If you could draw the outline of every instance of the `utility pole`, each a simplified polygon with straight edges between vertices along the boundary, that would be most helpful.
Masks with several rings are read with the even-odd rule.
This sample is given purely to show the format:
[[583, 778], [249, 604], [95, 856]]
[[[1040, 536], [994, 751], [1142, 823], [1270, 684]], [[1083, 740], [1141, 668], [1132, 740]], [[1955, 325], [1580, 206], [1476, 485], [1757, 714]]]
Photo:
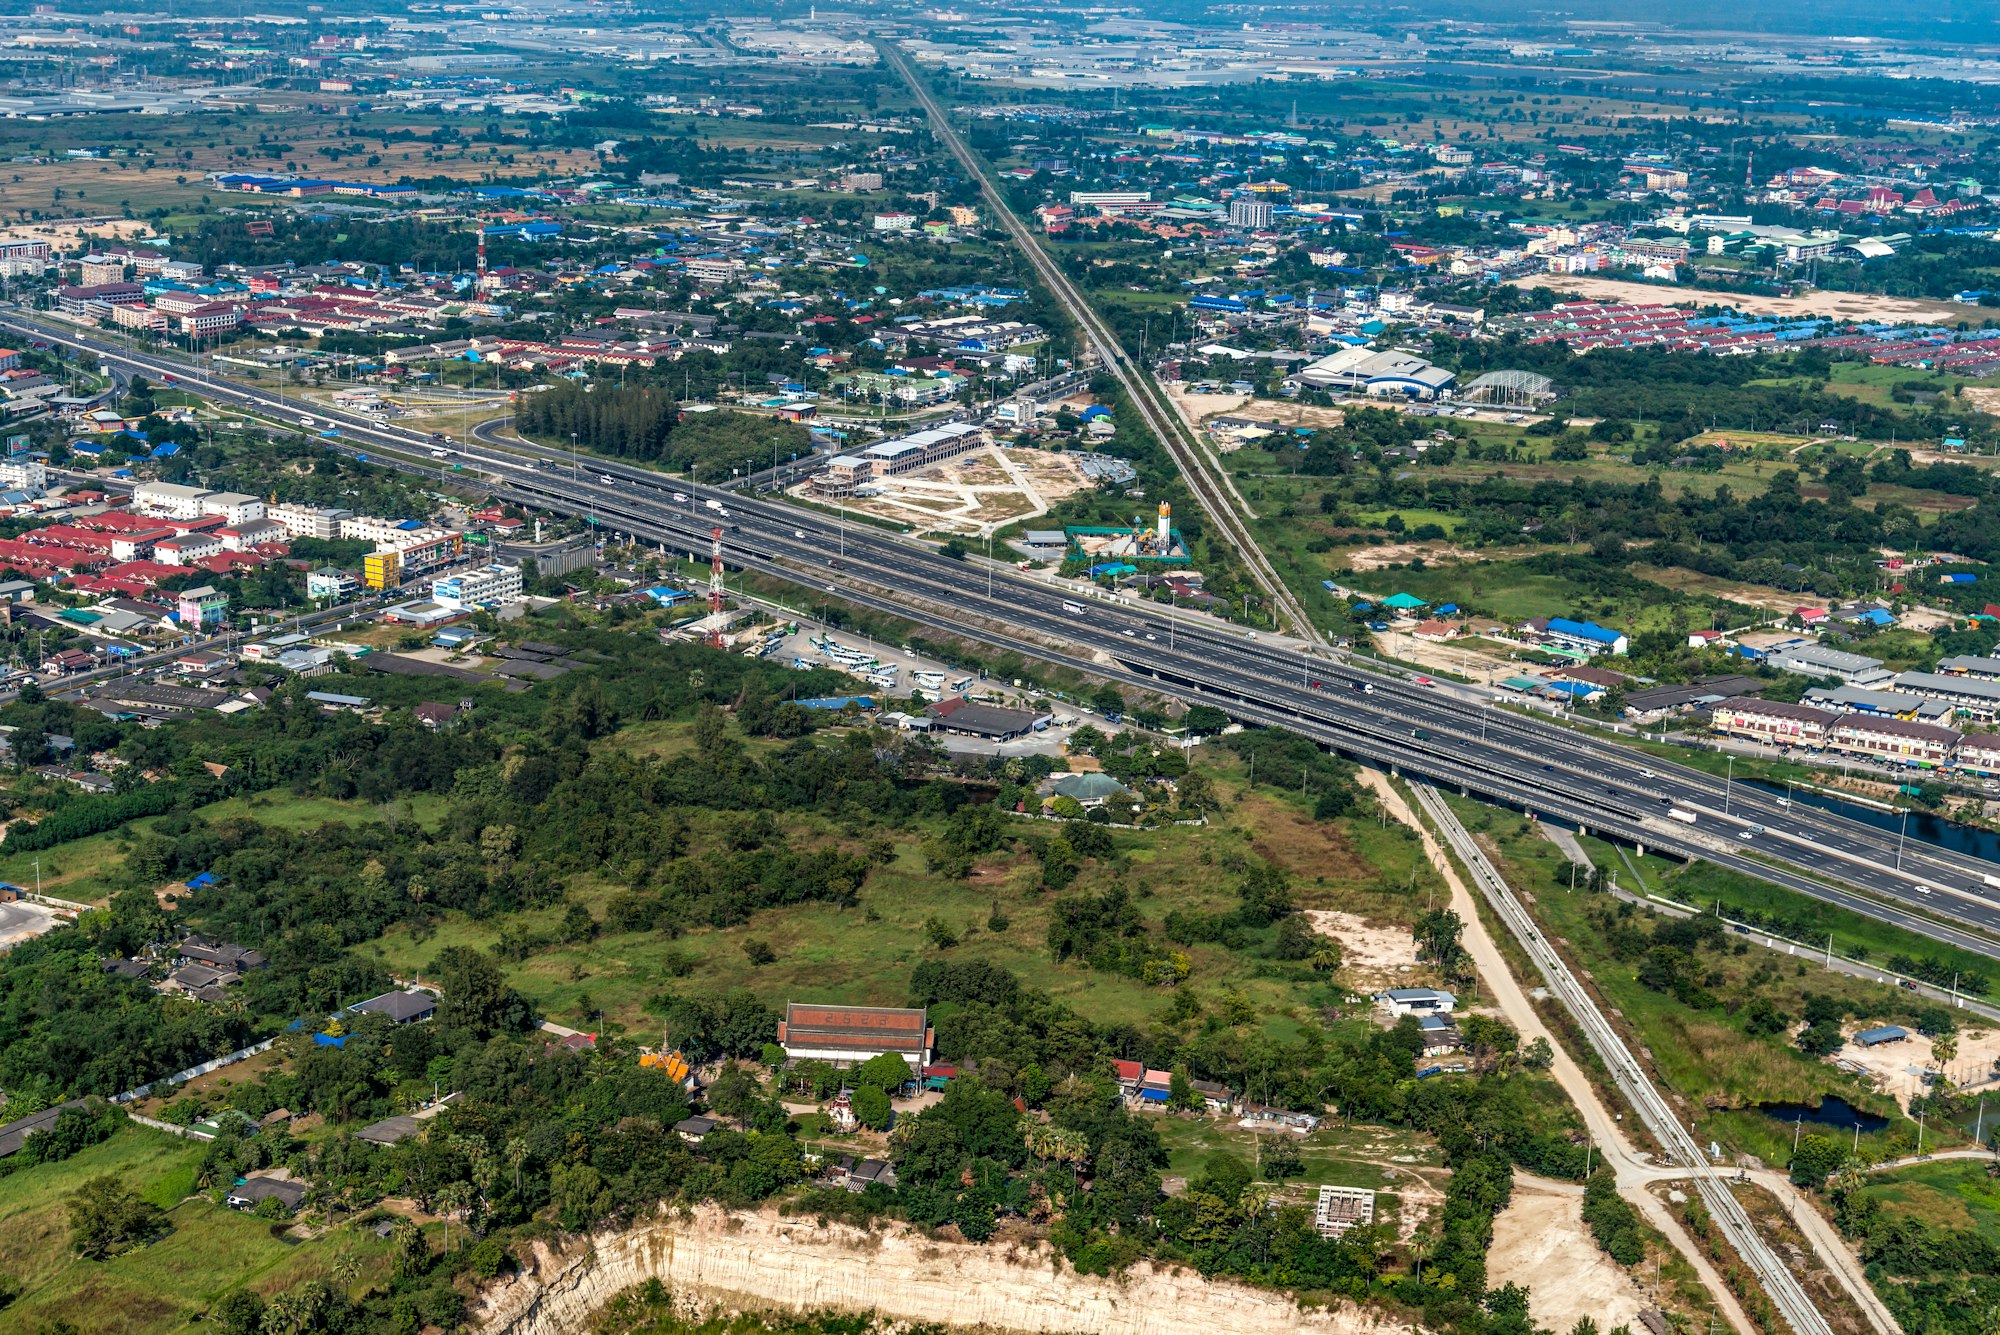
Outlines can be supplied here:
[[708, 640], [711, 647], [720, 649], [723, 645], [722, 626], [725, 587], [722, 554], [722, 528], [718, 525], [711, 529], [711, 568], [709, 586], [709, 601], [711, 625]]

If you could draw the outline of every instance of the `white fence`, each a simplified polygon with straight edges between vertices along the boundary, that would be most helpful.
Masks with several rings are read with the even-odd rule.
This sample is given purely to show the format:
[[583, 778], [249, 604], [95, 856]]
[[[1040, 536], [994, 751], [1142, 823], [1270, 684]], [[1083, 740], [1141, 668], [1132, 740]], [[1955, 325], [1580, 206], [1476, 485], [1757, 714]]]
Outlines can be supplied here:
[[239, 1062], [271, 1048], [276, 1040], [271, 1038], [251, 1046], [195, 1066], [114, 1096], [111, 1101], [120, 1104], [131, 1102], [148, 1096], [156, 1087], [180, 1083]]

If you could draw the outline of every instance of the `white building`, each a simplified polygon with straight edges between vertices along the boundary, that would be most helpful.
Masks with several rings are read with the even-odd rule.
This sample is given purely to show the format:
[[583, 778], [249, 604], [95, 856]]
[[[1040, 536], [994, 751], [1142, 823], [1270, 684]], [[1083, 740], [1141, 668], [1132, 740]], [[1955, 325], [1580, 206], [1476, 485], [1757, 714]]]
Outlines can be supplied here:
[[1245, 198], [1236, 198], [1229, 203], [1229, 222], [1232, 227], [1247, 230], [1261, 230], [1271, 228], [1275, 215], [1275, 207], [1267, 202]]
[[341, 509], [282, 503], [268, 506], [264, 517], [283, 526], [291, 537], [331, 541], [340, 538], [342, 521], [351, 516], [351, 512]]
[[24, 459], [0, 462], [0, 488], [43, 491], [47, 489], [47, 469], [41, 461]]
[[240, 527], [265, 518], [265, 502], [260, 498], [243, 493], [227, 492], [214, 492], [206, 495], [201, 502], [203, 515], [220, 515], [231, 527]]
[[173, 566], [186, 566], [224, 551], [226, 547], [220, 538], [208, 534], [192, 533], [157, 542], [154, 546], [153, 559], [161, 564]]
[[1315, 1213], [1315, 1228], [1322, 1236], [1337, 1237], [1355, 1227], [1372, 1225], [1375, 1208], [1375, 1193], [1371, 1189], [1324, 1185], [1319, 1190]]
[[1456, 1000], [1455, 995], [1437, 988], [1405, 988], [1387, 990], [1374, 998], [1391, 1016], [1449, 1014], [1455, 1010]]
[[433, 580], [431, 586], [431, 599], [442, 606], [458, 610], [469, 610], [483, 605], [511, 603], [521, 596], [523, 584], [519, 566], [497, 562], [477, 569]]
[[198, 519], [210, 512], [204, 508], [204, 502], [215, 493], [205, 488], [162, 482], [145, 482], [136, 487], [133, 493], [133, 507], [150, 515], [179, 519]]

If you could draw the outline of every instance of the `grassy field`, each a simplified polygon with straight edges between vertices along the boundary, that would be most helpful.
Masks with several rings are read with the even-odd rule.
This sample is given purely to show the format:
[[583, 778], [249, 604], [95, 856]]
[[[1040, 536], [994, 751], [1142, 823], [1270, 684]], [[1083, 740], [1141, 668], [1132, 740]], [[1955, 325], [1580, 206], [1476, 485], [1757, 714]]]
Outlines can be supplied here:
[[1303, 1139], [1290, 1132], [1253, 1134], [1231, 1121], [1163, 1114], [1149, 1117], [1169, 1154], [1168, 1174], [1191, 1178], [1198, 1176], [1212, 1155], [1228, 1152], [1255, 1166], [1259, 1162], [1258, 1143], [1280, 1135], [1294, 1139], [1300, 1147], [1305, 1173], [1290, 1182], [1303, 1186], [1330, 1184], [1368, 1187], [1391, 1192], [1417, 1175], [1417, 1169], [1441, 1167], [1439, 1152], [1433, 1139], [1386, 1126], [1347, 1127], [1330, 1120]]
[[1871, 1177], [1862, 1194], [1881, 1200], [1885, 1213], [1913, 1218], [1929, 1229], [1949, 1229], [2000, 1232], [2000, 1181], [1988, 1175], [1986, 1162], [1975, 1160], [1945, 1160], [1914, 1165]]
[[[1830, 1094], [1882, 1115], [1896, 1114], [1894, 1103], [1855, 1077], [1798, 1051], [1785, 1035], [1751, 1036], [1738, 1015], [1722, 1008], [1696, 1009], [1638, 982], [1640, 959], [1615, 956], [1602, 916], [1612, 905], [1605, 896], [1568, 892], [1569, 865], [1557, 848], [1520, 816], [1452, 798], [1463, 819], [1496, 852], [1509, 883], [1534, 895], [1533, 910], [1547, 931], [1586, 972], [1603, 1002], [1619, 1016], [1658, 1078], [1694, 1111], [1697, 1136], [1778, 1164], [1788, 1159], [1790, 1135], [1775, 1119], [1751, 1110], [1758, 1104], [1817, 1101]], [[1700, 956], [1708, 990], [1721, 998], [1763, 995], [1796, 1016], [1803, 992], [1810, 991], [1839, 998], [1863, 1018], [1907, 1020], [1911, 1002], [1895, 988], [1812, 967], [1805, 959], [1782, 955], [1740, 941]], [[1698, 863], [1684, 870], [1652, 858], [1633, 860], [1652, 892], [1696, 903], [1722, 889], [1721, 872]], [[1914, 1125], [1898, 1119], [1882, 1132], [1862, 1137], [1863, 1147], [1886, 1155], [1914, 1136]], [[1618, 870], [1620, 883], [1630, 889], [1633, 879], [1626, 863], [1609, 844], [1586, 838], [1585, 846], [1599, 866]], [[1648, 933], [1656, 919], [1637, 909], [1629, 924]]]
[[[704, 996], [743, 986], [769, 1004], [832, 994], [859, 1004], [904, 1004], [913, 967], [937, 953], [924, 936], [924, 923], [936, 916], [963, 936], [950, 957], [998, 963], [1098, 1022], [1144, 1023], [1166, 1006], [1172, 994], [1134, 979], [1053, 962], [1045, 945], [1052, 896], [1039, 889], [1039, 865], [1026, 853], [989, 857], [960, 882], [925, 871], [919, 827], [897, 837], [895, 859], [873, 871], [854, 910], [814, 904], [763, 911], [742, 927], [694, 930], [676, 940], [653, 932], [605, 933], [591, 941], [548, 947], [504, 965], [513, 983], [558, 1022], [597, 1028], [596, 1014], [631, 1031], [651, 1029], [646, 1002], [664, 989]], [[1232, 799], [1208, 826], [1114, 833], [1121, 866], [1091, 864], [1067, 893], [1100, 893], [1114, 883], [1130, 888], [1146, 921], [1157, 924], [1171, 910], [1214, 913], [1235, 907], [1235, 877], [1221, 867], [1245, 852], [1290, 870], [1301, 907], [1338, 908], [1384, 925], [1411, 923], [1438, 884], [1406, 831], [1361, 820], [1314, 822], [1295, 801], [1244, 790], [1233, 765], [1216, 765], [1220, 789]], [[1337, 993], [1303, 967], [1207, 943], [1187, 947], [1194, 966], [1191, 985], [1207, 1006], [1233, 990], [1242, 992], [1267, 1032], [1289, 1038], [1308, 1009], [1337, 999]], [[364, 950], [398, 973], [423, 970], [446, 944], [487, 949], [500, 940], [501, 924], [446, 913], [427, 934], [400, 927]], [[650, 755], [680, 747], [671, 728], [645, 725], [620, 736], [620, 744]], [[841, 832], [818, 819], [792, 818], [794, 843], [847, 843]], [[571, 895], [599, 915], [618, 887], [586, 879], [572, 884]], [[563, 910], [554, 906], [508, 919], [514, 933], [552, 931]], [[750, 940], [766, 941], [778, 959], [754, 966], [743, 947]], [[996, 906], [1006, 921], [1001, 931], [989, 926]]]
[[[82, 838], [39, 853], [0, 853], [0, 880], [32, 888], [38, 883], [49, 895], [86, 902], [101, 902], [115, 890], [117, 873], [132, 845], [133, 835], [147, 832], [158, 818], [136, 819], [125, 829]], [[312, 829], [328, 823], [355, 824], [384, 819], [411, 820], [429, 826], [442, 816], [444, 798], [427, 794], [399, 800], [390, 807], [278, 792], [268, 792], [225, 800], [199, 809], [196, 814], [212, 822], [249, 817], [270, 825], [295, 829]]]
[[[280, 1236], [285, 1228], [192, 1196], [200, 1147], [144, 1128], [132, 1127], [60, 1164], [40, 1165], [0, 1179], [0, 1272], [22, 1283], [22, 1296], [0, 1313], [0, 1335], [26, 1335], [58, 1317], [93, 1335], [157, 1335], [202, 1327], [199, 1316], [228, 1289], [246, 1285], [269, 1295], [315, 1277], [330, 1282], [333, 1259], [349, 1251], [361, 1257], [363, 1283], [382, 1279], [387, 1267], [386, 1243], [363, 1230], [346, 1230], [306, 1243]], [[87, 1180], [104, 1173], [120, 1178], [168, 1213], [171, 1232], [149, 1246], [102, 1263], [75, 1260], [70, 1255], [64, 1202]]]

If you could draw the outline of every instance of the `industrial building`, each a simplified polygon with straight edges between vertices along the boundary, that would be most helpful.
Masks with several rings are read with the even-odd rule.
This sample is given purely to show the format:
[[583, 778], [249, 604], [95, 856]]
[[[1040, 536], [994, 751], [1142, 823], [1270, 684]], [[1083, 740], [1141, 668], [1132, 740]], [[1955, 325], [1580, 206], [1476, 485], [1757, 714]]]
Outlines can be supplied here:
[[1888, 680], [1890, 674], [1883, 669], [1883, 660], [1830, 648], [1812, 641], [1773, 650], [1766, 656], [1769, 665], [1780, 670], [1815, 677], [1832, 677], [1859, 686], [1872, 686]]
[[1374, 350], [1366, 347], [1346, 347], [1306, 366], [1289, 379], [1296, 386], [1384, 397], [1397, 397], [1429, 402], [1448, 396], [1456, 378], [1455, 373], [1412, 353]]
[[952, 422], [881, 442], [829, 461], [814, 477], [809, 487], [817, 497], [842, 498], [854, 495], [859, 488], [877, 478], [899, 475], [927, 468], [986, 443], [985, 429], [974, 422]]

